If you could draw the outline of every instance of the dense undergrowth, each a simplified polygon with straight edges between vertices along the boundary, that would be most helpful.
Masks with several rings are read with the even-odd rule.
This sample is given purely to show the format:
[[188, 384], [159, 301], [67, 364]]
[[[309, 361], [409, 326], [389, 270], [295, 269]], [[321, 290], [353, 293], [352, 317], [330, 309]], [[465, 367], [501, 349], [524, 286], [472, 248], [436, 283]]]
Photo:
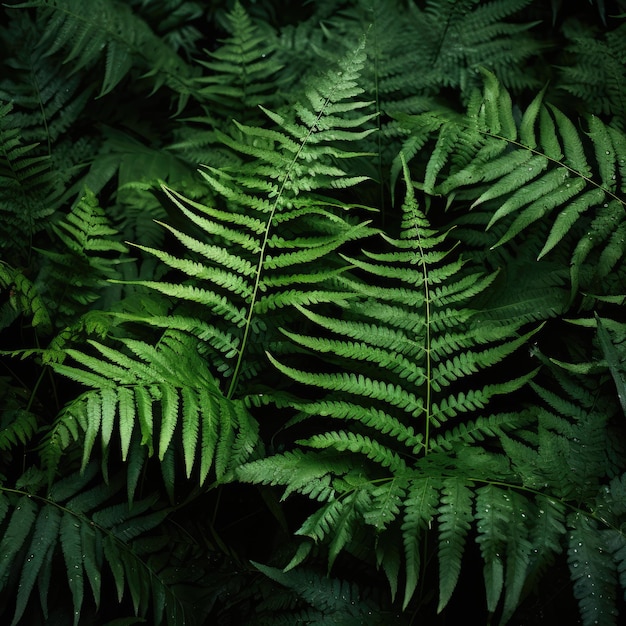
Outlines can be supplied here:
[[626, 227], [626, 5], [622, 2], [457, 1], [221, 2], [182, 0], [39, 0], [5, 3], [0, 10], [0, 359], [0, 613], [7, 624], [450, 624], [468, 616], [484, 624], [619, 623], [626, 587], [626, 326], [624, 319]]

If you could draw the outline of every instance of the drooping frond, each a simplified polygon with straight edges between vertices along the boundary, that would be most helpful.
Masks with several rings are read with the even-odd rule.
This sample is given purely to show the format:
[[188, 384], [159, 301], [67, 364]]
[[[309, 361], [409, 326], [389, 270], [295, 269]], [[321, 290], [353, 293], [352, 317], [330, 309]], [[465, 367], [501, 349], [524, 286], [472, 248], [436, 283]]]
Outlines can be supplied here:
[[[3, 556], [0, 566], [0, 597], [13, 592], [15, 600], [12, 625], [23, 623], [37, 586], [44, 616], [48, 611], [48, 604], [58, 600], [48, 596], [52, 584], [73, 604], [74, 626], [79, 623], [82, 607], [89, 594], [96, 607], [101, 603], [103, 582], [110, 578], [115, 587], [119, 602], [128, 593], [136, 614], [143, 617], [150, 611], [155, 624], [179, 625], [184, 623], [186, 609], [174, 586], [170, 585], [166, 566], [151, 557], [154, 547], [141, 539], [162, 524], [168, 511], [154, 509], [155, 498], [150, 497], [130, 505], [115, 498], [125, 483], [117, 477], [107, 486], [93, 481], [97, 473], [96, 466], [91, 463], [82, 474], [70, 474], [52, 486], [47, 494], [30, 493], [28, 489], [0, 489], [0, 502], [2, 537], [0, 544]], [[63, 562], [67, 571], [64, 582], [53, 579], [54, 568]]]
[[[507, 226], [494, 247], [505, 244], [540, 220], [553, 224], [537, 257], [542, 258], [558, 245], [572, 247], [571, 266], [572, 293], [576, 293], [581, 280], [604, 279], [617, 267], [625, 252], [626, 206], [626, 137], [618, 129], [605, 125], [596, 115], [586, 119], [586, 132], [581, 132], [571, 120], [554, 107], [543, 104], [541, 93], [528, 106], [519, 120], [515, 118], [510, 95], [492, 74], [486, 74], [483, 96], [474, 96], [465, 117], [438, 118], [438, 137], [424, 174], [424, 189], [428, 194], [459, 195], [473, 207], [488, 207], [493, 213], [487, 229], [502, 222]], [[434, 120], [432, 116], [423, 123], [430, 128]]]
[[16, 8], [37, 8], [39, 18], [45, 26], [40, 30], [45, 34], [41, 44], [46, 50], [48, 55], [59, 53], [64, 62], [72, 64], [74, 71], [92, 68], [98, 64], [103, 64], [103, 75], [100, 96], [110, 93], [128, 74], [136, 65], [152, 79], [155, 90], [165, 85], [179, 95], [179, 109], [183, 106], [190, 92], [187, 80], [192, 76], [189, 67], [177, 53], [151, 30], [150, 26], [126, 4], [107, 0], [96, 0], [88, 4], [75, 0], [34, 0], [11, 4]]
[[83, 436], [83, 469], [89, 461], [94, 446], [99, 440], [106, 459], [113, 435], [118, 436], [122, 460], [126, 460], [134, 437], [146, 447], [150, 456], [155, 453], [162, 462], [175, 446], [180, 446], [187, 478], [196, 471], [202, 485], [212, 470], [219, 480], [233, 467], [247, 459], [257, 446], [257, 425], [241, 401], [227, 400], [204, 360], [197, 353], [197, 341], [187, 334], [171, 331], [164, 336], [156, 348], [140, 341], [123, 339], [124, 352], [91, 341], [95, 352], [91, 355], [69, 349], [65, 352], [82, 367], [54, 363], [55, 370], [73, 380], [91, 388], [66, 407], [47, 436], [48, 458], [44, 458], [49, 474], [56, 471], [59, 457], [70, 443]]

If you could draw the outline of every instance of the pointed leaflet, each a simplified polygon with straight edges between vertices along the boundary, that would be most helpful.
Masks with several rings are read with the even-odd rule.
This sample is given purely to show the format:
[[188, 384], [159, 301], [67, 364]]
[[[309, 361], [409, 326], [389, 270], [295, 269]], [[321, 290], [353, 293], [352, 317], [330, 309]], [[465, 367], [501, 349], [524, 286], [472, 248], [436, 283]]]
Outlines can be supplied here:
[[87, 395], [86, 402], [86, 425], [85, 436], [83, 446], [83, 455], [81, 471], [87, 466], [95, 440], [100, 430], [102, 415], [101, 407], [102, 405], [100, 394], [97, 392], [92, 392]]
[[600, 177], [600, 183], [604, 189], [615, 192], [617, 187], [616, 162], [616, 152], [607, 126], [602, 123], [598, 117], [592, 115], [589, 119], [589, 131], [588, 135], [592, 140]]
[[597, 333], [600, 346], [615, 384], [619, 401], [625, 416], [626, 416], [626, 381], [624, 375], [625, 369], [619, 353], [601, 319], [596, 313], [595, 315], [597, 326]]
[[95, 528], [85, 522], [81, 522], [80, 529], [83, 563], [83, 567], [89, 581], [93, 596], [96, 608], [98, 608], [100, 603], [101, 581], [102, 563], [103, 559], [102, 546], [102, 537], [100, 532], [96, 532]]
[[329, 544], [328, 567], [328, 571], [330, 571], [337, 557], [340, 553], [353, 539], [355, 532], [359, 530], [361, 523], [363, 511], [367, 510], [371, 507], [369, 489], [366, 487], [362, 488], [358, 486], [353, 490], [342, 496], [344, 505], [336, 519], [333, 520], [331, 539]]
[[7, 578], [10, 573], [12, 564], [15, 557], [23, 547], [26, 540], [36, 519], [37, 507], [31, 498], [24, 496], [18, 500], [0, 544], [0, 586], [4, 586]]
[[48, 546], [45, 552], [40, 570], [37, 579], [37, 585], [39, 593], [39, 598], [44, 618], [48, 621], [48, 598], [52, 577], [52, 563], [56, 550], [57, 546], [56, 542], [52, 542]]
[[51, 505], [44, 505], [38, 514], [30, 545], [26, 552], [26, 556], [22, 566], [19, 585], [17, 591], [15, 612], [11, 626], [18, 625], [29, 601], [31, 592], [46, 558], [48, 550], [57, 543], [59, 527], [61, 516], [59, 509]]
[[73, 597], [74, 618], [74, 626], [78, 623], [84, 595], [83, 558], [84, 560], [81, 532], [81, 526], [85, 523], [67, 510], [63, 514], [60, 525], [60, 537], [62, 550], [65, 562], [69, 586]]
[[439, 600], [437, 612], [441, 612], [447, 604], [456, 586], [461, 569], [461, 562], [464, 551], [466, 538], [472, 519], [472, 505], [473, 493], [465, 480], [456, 477], [444, 479], [439, 508], [439, 548], [438, 552], [439, 566]]
[[218, 479], [222, 478], [229, 467], [233, 446], [235, 439], [236, 415], [232, 403], [229, 399], [221, 397], [218, 401], [218, 410], [219, 436], [217, 441], [215, 457], [215, 472]]
[[126, 461], [130, 445], [131, 438], [135, 423], [136, 413], [136, 407], [134, 399], [134, 394], [132, 390], [121, 386], [118, 390], [119, 408], [119, 429], [122, 460]]
[[118, 604], [122, 600], [125, 587], [125, 570], [122, 559], [122, 548], [118, 551], [118, 545], [115, 539], [112, 535], [107, 534], [103, 538], [102, 546], [104, 556], [111, 570], [114, 580], [117, 593]]
[[506, 554], [505, 597], [501, 621], [504, 625], [511, 617], [518, 605], [522, 590], [526, 580], [532, 546], [529, 531], [529, 519], [535, 515], [535, 510], [531, 503], [523, 496], [516, 492], [508, 493], [511, 513], [507, 536]]
[[495, 612], [502, 592], [504, 581], [504, 568], [503, 557], [508, 529], [509, 517], [509, 507], [504, 490], [492, 485], [488, 485], [477, 490], [476, 503], [476, 513], [478, 536], [476, 540], [479, 545], [484, 564], [483, 570], [487, 601], [487, 609], [491, 613]]
[[611, 555], [606, 549], [597, 525], [584, 514], [580, 512], [571, 515], [568, 520], [572, 528], [569, 536], [568, 553], [568, 561], [574, 589], [574, 595], [578, 601], [580, 613], [584, 626], [591, 626], [595, 624], [610, 625], [617, 625], [616, 594], [616, 566]]
[[170, 384], [166, 383], [160, 385], [161, 395], [161, 430], [159, 440], [159, 460], [163, 461], [165, 454], [169, 447], [179, 418], [179, 401], [178, 390]]
[[198, 440], [200, 423], [200, 406], [198, 402], [198, 395], [196, 391], [187, 387], [183, 387], [181, 391], [183, 411], [182, 422], [182, 433], [183, 453], [187, 478], [190, 477], [192, 469], [196, 456], [196, 449]]
[[405, 510], [402, 531], [405, 559], [406, 575], [403, 608], [407, 606], [413, 596], [418, 583], [421, 560], [420, 552], [424, 544], [422, 540], [424, 531], [429, 528], [436, 514], [436, 508], [439, 496], [435, 481], [431, 478], [423, 478], [410, 481], [408, 495], [405, 501]]
[[199, 481], [202, 485], [207, 477], [212, 465], [219, 436], [218, 419], [218, 413], [219, 409], [217, 399], [205, 390], [199, 390], [199, 403], [201, 407], [201, 441], [200, 472]]

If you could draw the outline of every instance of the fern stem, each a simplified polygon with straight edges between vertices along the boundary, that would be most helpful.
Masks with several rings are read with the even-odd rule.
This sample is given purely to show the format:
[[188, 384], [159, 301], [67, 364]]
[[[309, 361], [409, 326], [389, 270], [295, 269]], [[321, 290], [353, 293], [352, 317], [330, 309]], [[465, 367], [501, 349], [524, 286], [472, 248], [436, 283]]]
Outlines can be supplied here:
[[424, 279], [425, 305], [425, 315], [426, 345], [425, 349], [426, 357], [426, 400], [425, 404], [426, 416], [424, 443], [424, 456], [428, 455], [429, 449], [430, 422], [431, 402], [431, 372], [432, 368], [431, 353], [431, 324], [429, 279], [425, 259], [425, 253], [422, 246], [421, 237], [418, 228], [417, 233], [418, 243], [422, 260], [422, 268]]
[[270, 211], [261, 246], [250, 303], [248, 310], [244, 332], [233, 373], [226, 396], [228, 399], [232, 399], [236, 390], [250, 331], [254, 310], [258, 295], [268, 241], [273, 219], [278, 209], [288, 180], [305, 147], [318, 124], [331, 100], [331, 96], [327, 97], [316, 118], [314, 123], [310, 125], [307, 132], [283, 177], [278, 193]]

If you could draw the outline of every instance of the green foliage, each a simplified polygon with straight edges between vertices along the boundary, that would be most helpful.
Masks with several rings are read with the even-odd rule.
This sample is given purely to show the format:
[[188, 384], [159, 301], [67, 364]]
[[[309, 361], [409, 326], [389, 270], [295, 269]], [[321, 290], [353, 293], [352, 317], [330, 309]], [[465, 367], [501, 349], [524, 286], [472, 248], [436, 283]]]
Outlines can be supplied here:
[[493, 247], [503, 245], [538, 221], [553, 223], [537, 258], [541, 259], [557, 246], [573, 248], [571, 262], [572, 293], [577, 294], [582, 277], [584, 289], [593, 282], [606, 279], [619, 263], [624, 253], [624, 208], [626, 141], [624, 134], [592, 115], [587, 121], [587, 132], [583, 133], [558, 109], [543, 104], [540, 93], [516, 121], [511, 97], [492, 74], [488, 74], [483, 95], [475, 95], [465, 116], [453, 118], [429, 116], [427, 121], [408, 120], [409, 125], [436, 129], [438, 136], [424, 174], [424, 190], [430, 194], [456, 195], [472, 208], [480, 207], [491, 215], [486, 229], [503, 224]]
[[126, 76], [135, 64], [155, 78], [153, 87], [157, 89], [164, 84], [178, 92], [183, 100], [188, 95], [185, 83], [187, 66], [179, 58], [169, 45], [153, 33], [144, 20], [134, 14], [128, 4], [103, 0], [88, 6], [83, 3], [52, 0], [37, 1], [11, 4], [15, 8], [37, 8], [41, 31], [45, 34], [41, 45], [45, 47], [47, 56], [63, 50], [63, 62], [71, 64], [74, 71], [89, 70], [99, 63], [103, 63], [103, 77], [99, 95], [102, 96], [112, 91]]
[[35, 0], [0, 7], [0, 452], [0, 614], [7, 624], [322, 624], [457, 623], [470, 614], [483, 624], [573, 622], [614, 625], [623, 617], [626, 585], [626, 430], [626, 342], [624, 277], [625, 183], [623, 2], [576, 4], [530, 0], [325, 1], [302, 5], [266, 1], [202, 3], [190, 0]]
[[594, 29], [586, 28], [575, 19], [565, 25], [564, 31], [570, 42], [567, 51], [574, 57], [571, 62], [563, 67], [559, 88], [581, 100], [581, 108], [588, 112], [607, 115], [614, 125], [624, 131], [624, 121], [625, 107], [622, 88], [623, 82], [626, 77], [623, 60], [626, 53], [624, 39], [626, 32], [626, 24], [622, 24], [613, 30], [606, 32], [599, 32]]
[[[236, 474], [239, 479], [286, 485], [287, 492], [298, 491], [326, 503], [303, 523], [298, 533], [319, 541], [328, 539], [331, 565], [341, 551], [357, 539], [357, 527], [372, 528], [371, 540], [400, 543], [400, 550], [381, 553], [378, 564], [393, 574], [390, 583], [394, 590], [402, 553], [405, 587], [403, 606], [410, 604], [420, 578], [424, 534], [438, 516], [442, 525], [439, 560], [447, 569], [441, 569], [441, 610], [454, 589], [460, 569], [460, 559], [471, 516], [471, 493], [466, 493], [466, 521], [452, 527], [449, 516], [458, 504], [450, 495], [453, 480], [462, 492], [475, 480], [493, 480], [502, 467], [498, 457], [483, 450], [483, 473], [473, 467], [470, 474], [463, 448], [470, 447], [477, 454], [484, 439], [490, 441], [519, 424], [517, 416], [490, 414], [482, 411], [494, 395], [513, 393], [527, 382], [534, 372], [522, 374], [519, 378], [475, 387], [469, 382], [453, 391], [458, 382], [500, 362], [525, 344], [534, 331], [520, 335], [515, 326], [494, 325], [472, 328], [472, 318], [478, 313], [470, 308], [471, 299], [488, 287], [494, 278], [463, 269], [463, 263], [442, 246], [446, 237], [431, 229], [417, 205], [406, 169], [407, 194], [400, 240], [388, 238], [390, 252], [366, 253], [369, 260], [351, 259], [354, 265], [372, 278], [361, 277], [352, 287], [362, 298], [349, 301], [338, 319], [302, 310], [305, 316], [325, 331], [324, 336], [286, 334], [313, 355], [322, 354], [325, 368], [332, 362], [339, 372], [317, 373], [297, 369], [274, 360], [276, 367], [299, 383], [317, 386], [316, 400], [298, 405], [301, 412], [292, 422], [323, 416], [338, 422], [338, 429], [318, 433], [296, 443], [322, 451], [319, 463], [308, 463], [309, 477], [284, 471], [282, 457], [268, 457], [243, 466]], [[478, 515], [478, 533], [489, 537], [497, 525], [512, 521], [484, 520]], [[496, 610], [500, 586], [489, 578], [487, 583], [489, 610]], [[497, 546], [484, 555], [486, 569], [496, 567]], [[480, 508], [498, 508], [498, 503], [479, 492]], [[512, 593], [520, 594], [524, 570], [515, 573]], [[506, 599], [505, 612], [512, 614], [518, 598]], [[379, 278], [385, 278], [385, 285], [375, 286]], [[497, 542], [506, 544], [504, 533]]]
[[[48, 596], [51, 589], [68, 588], [71, 594], [75, 624], [79, 623], [85, 597], [90, 591], [96, 608], [102, 602], [102, 574], [104, 565], [111, 570], [119, 599], [127, 587], [136, 613], [143, 616], [151, 607], [156, 621], [164, 620], [168, 624], [183, 624], [185, 608], [182, 601], [169, 586], [169, 574], [154, 554], [156, 546], [142, 540], [142, 536], [161, 524], [168, 512], [151, 510], [155, 501], [153, 497], [134, 502], [132, 506], [113, 501], [125, 481], [117, 477], [108, 485], [94, 484], [98, 469], [91, 464], [84, 472], [69, 474], [46, 494], [31, 493], [33, 476], [19, 489], [1, 490], [0, 509], [3, 514], [3, 537], [0, 547], [3, 556], [0, 568], [0, 585], [16, 594], [12, 624], [23, 623], [36, 584], [38, 589], [44, 617], [48, 612]], [[56, 556], [63, 559], [67, 572], [65, 584], [57, 582], [51, 572]], [[19, 577], [9, 575], [16, 570], [20, 572]]]
[[[50, 467], [46, 468], [50, 475], [55, 474], [62, 453], [82, 431], [84, 438], [82, 468], [86, 467], [97, 439], [101, 439], [103, 456], [108, 457], [113, 431], [118, 434], [122, 460], [127, 461], [133, 436], [138, 437], [150, 456], [155, 452], [162, 463], [171, 449], [174, 436], [180, 440], [187, 478], [191, 475], [195, 463], [199, 464], [199, 483], [204, 483], [212, 466], [220, 479], [231, 466], [237, 466], [252, 453], [257, 443], [257, 426], [242, 404], [225, 398], [203, 359], [198, 356], [196, 341], [189, 336], [172, 331], [163, 336], [157, 347], [131, 339], [122, 340], [128, 354], [91, 341], [96, 353], [92, 356], [67, 348], [66, 354], [78, 362], [79, 367], [55, 364], [54, 369], [65, 376], [94, 389], [81, 395], [62, 412], [50, 432], [47, 444]], [[164, 485], [171, 494], [175, 488], [171, 481]], [[132, 500], [134, 488], [129, 486], [129, 496]]]

